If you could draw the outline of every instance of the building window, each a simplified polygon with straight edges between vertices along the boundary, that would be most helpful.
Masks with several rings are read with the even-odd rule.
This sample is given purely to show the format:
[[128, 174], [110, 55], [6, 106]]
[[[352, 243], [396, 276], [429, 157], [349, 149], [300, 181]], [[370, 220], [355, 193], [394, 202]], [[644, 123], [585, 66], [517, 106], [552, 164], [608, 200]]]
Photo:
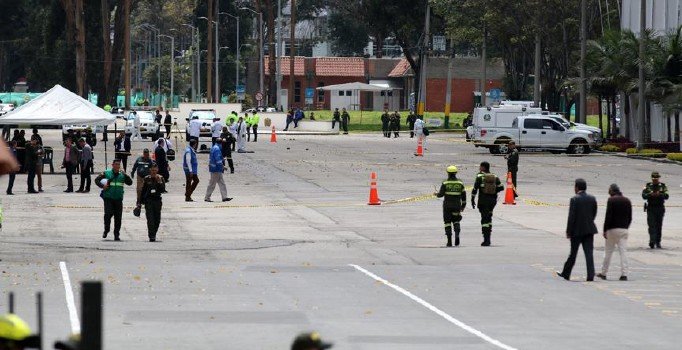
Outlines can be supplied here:
[[300, 81], [296, 81], [294, 87], [294, 102], [296, 103], [300, 103], [301, 101], [301, 85]]
[[351, 90], [347, 90], [346, 92], [346, 96], [352, 96], [353, 95]]
[[386, 94], [386, 91], [381, 91], [380, 94], [383, 98]]
[[[323, 90], [318, 90], [318, 102], [324, 102], [325, 100], [325, 91]], [[325, 86], [323, 82], [318, 82], [318, 88], [323, 87]]]
[[393, 91], [388, 91], [387, 93], [389, 97], [392, 97], [393, 95]]
[[339, 90], [338, 92], [339, 96], [344, 96], [345, 94], [346, 93], [342, 90]]

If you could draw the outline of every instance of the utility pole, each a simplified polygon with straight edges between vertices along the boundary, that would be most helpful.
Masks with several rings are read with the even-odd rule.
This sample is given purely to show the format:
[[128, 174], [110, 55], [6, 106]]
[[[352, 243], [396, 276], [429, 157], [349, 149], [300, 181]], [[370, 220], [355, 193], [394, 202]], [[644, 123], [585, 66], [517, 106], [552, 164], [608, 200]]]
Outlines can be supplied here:
[[196, 54], [196, 72], [197, 80], [196, 78], [197, 88], [197, 101], [195, 102], [201, 102], [202, 98], [201, 89], [201, 72], [200, 68], [201, 62], [200, 36], [200, 32], [198, 26], [196, 29], [196, 49], [197, 47]]
[[430, 43], [430, 6], [427, 2], [425, 21], [424, 34], [422, 46], [421, 50], [420, 67], [419, 96], [417, 106], [417, 116], [424, 116], [426, 99], [427, 71], [428, 51]]
[[587, 107], [586, 67], [587, 37], [587, 0], [581, 0], [581, 18], [580, 41], [581, 39], [580, 47], [580, 81], [579, 112], [576, 120], [580, 123], [586, 123]]
[[290, 65], [289, 80], [288, 103], [288, 107], [292, 108], [294, 101], [294, 91], [295, 83], [294, 85], [295, 71], [294, 73], [295, 66], [294, 62], [295, 58], [295, 35], [296, 13], [296, 0], [291, 0], [290, 37]]
[[130, 23], [130, 14], [131, 0], [124, 0], [123, 4], [124, 8], [124, 34], [125, 66], [124, 70], [125, 92], [125, 108], [128, 109], [130, 108], [131, 91], [131, 43], [130, 30], [131, 32]]
[[212, 73], [213, 55], [214, 53], [212, 31], [213, 33], [214, 9], [215, 9], [214, 4], [215, 0], [208, 0], [207, 7], [208, 11], [207, 26], [207, 57], [206, 66], [207, 74], [206, 72], [207, 86], [207, 102], [211, 103], [213, 102], [212, 79]]
[[174, 82], [174, 37], [169, 35], [164, 35], [162, 34], [158, 36], [160, 37], [164, 37], [172, 39], [171, 40], [170, 62], [170, 101], [171, 99], [170, 108], [174, 107], [173, 106]]
[[[196, 102], [197, 95], [196, 84], [196, 79], [194, 65], [194, 57], [191, 57], [192, 61], [190, 67], [192, 85], [191, 83], [192, 93], [192, 102]], [[191, 29], [191, 35], [192, 47], [196, 49], [195, 42], [195, 27], [189, 24], [181, 24], [184, 26], [190, 27]]]
[[214, 81], [215, 87], [215, 95], [214, 93], [216, 103], [221, 103], [221, 98], [219, 90], [219, 59], [220, 55], [219, 42], [219, 35], [220, 13], [220, 0], [216, 0], [216, 6], [215, 17], [216, 21], [214, 22], [215, 26], [215, 83]]
[[278, 26], [277, 31], [276, 70], [276, 100], [275, 107], [278, 111], [281, 104], [281, 85], [282, 81], [281, 66], [281, 57], [283, 52], [282, 39], [282, 32], [283, 26], [282, 22], [281, 1], [283, 0], [278, 0], [277, 24]]
[[77, 74], [76, 78], [78, 95], [84, 98], [87, 98], [86, 83], [86, 68], [85, 64], [86, 60], [85, 39], [85, 30], [86, 32], [83, 9], [83, 0], [75, 0], [75, 26], [77, 34], [76, 55], [76, 68]]
[[450, 57], [448, 62], [448, 66], [446, 88], [446, 96], [444, 112], [444, 127], [449, 129], [449, 122], [451, 107], [451, 96], [454, 62], [455, 52], [452, 38], [450, 41], [451, 45], [451, 50]]
[[487, 74], [487, 27], [485, 22], [483, 22], [483, 33], [482, 44], [481, 65], [482, 63], [481, 72], [481, 80], [480, 84], [481, 100], [481, 106], [484, 107], [486, 106], [486, 96]]
[[637, 149], [640, 150], [644, 147], [646, 125], [645, 124], [646, 103], [645, 92], [645, 78], [644, 61], [646, 57], [644, 37], [645, 37], [646, 25], [646, 0], [640, 0], [641, 4], [640, 9], [640, 26], [639, 57], [639, 67], [638, 98], [639, 102], [638, 119], [637, 126], [638, 124], [637, 141]]
[[534, 107], [540, 107], [541, 101], [541, 89], [540, 85], [541, 79], [541, 36], [538, 28], [536, 33], [535, 40], [535, 51], [534, 74]]

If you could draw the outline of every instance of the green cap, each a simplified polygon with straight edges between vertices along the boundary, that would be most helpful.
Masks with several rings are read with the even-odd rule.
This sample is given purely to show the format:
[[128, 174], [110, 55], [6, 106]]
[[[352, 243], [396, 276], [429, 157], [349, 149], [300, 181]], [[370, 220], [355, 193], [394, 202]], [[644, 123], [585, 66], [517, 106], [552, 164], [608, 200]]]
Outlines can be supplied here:
[[659, 178], [661, 177], [659, 173], [660, 172], [655, 171], [653, 173], [652, 171], [651, 178]]

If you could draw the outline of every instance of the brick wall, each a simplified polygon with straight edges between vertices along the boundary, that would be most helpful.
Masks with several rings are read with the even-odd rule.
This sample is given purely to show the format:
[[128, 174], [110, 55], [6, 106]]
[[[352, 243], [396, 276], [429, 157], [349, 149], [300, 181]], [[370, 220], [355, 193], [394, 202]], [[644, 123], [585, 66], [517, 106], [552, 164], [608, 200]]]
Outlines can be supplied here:
[[[453, 79], [451, 86], [451, 104], [450, 111], [457, 113], [471, 112], [474, 107], [474, 97], [473, 92], [478, 90], [479, 80], [471, 79]], [[433, 112], [443, 112], [445, 107], [445, 99], [447, 83], [447, 79], [442, 79], [432, 78], [427, 80], [426, 110]], [[502, 84], [501, 80], [489, 80], [486, 89], [489, 90], [492, 88], [501, 88]]]

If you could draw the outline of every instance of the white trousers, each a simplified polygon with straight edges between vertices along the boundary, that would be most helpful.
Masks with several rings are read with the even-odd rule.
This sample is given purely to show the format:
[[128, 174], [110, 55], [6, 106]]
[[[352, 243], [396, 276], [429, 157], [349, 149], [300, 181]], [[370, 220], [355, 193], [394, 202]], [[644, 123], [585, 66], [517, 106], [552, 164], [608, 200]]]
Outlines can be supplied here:
[[245, 151], [245, 146], [246, 142], [245, 137], [246, 139], [246, 135], [239, 135], [237, 139], [237, 149], [243, 151]]
[[602, 269], [602, 274], [606, 275], [609, 267], [612, 255], [616, 247], [618, 248], [620, 257], [621, 267], [621, 276], [627, 276], [628, 270], [628, 263], [626, 251], [627, 247], [628, 230], [621, 228], [614, 228], [606, 231], [605, 254]]
[[140, 132], [140, 128], [138, 127], [134, 127], [133, 129], [133, 133], [131, 137], [132, 140], [138, 140], [142, 139], [141, 133]]
[[206, 193], [205, 199], [209, 201], [217, 183], [220, 190], [221, 196], [223, 200], [227, 198], [227, 190], [226, 185], [224, 181], [223, 174], [222, 172], [210, 172], [210, 178]]

